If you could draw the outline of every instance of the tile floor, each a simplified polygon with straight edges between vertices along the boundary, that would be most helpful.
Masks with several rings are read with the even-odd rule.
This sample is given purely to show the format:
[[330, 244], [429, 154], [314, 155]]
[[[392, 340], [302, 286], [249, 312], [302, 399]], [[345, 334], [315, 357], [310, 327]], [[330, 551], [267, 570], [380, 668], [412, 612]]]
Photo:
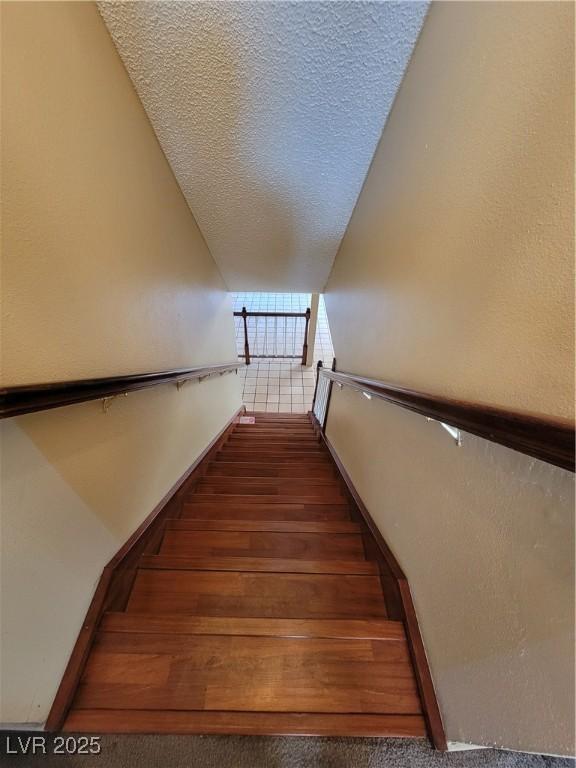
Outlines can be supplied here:
[[[301, 365], [298, 360], [257, 358], [239, 372], [243, 385], [243, 400], [247, 410], [274, 412], [305, 413], [311, 408], [315, 382], [315, 367], [318, 360], [330, 366], [334, 355], [324, 301], [321, 295], [314, 353], [314, 365], [309, 368]], [[244, 305], [250, 311], [272, 311], [303, 312], [310, 304], [310, 294], [239, 293], [233, 295], [234, 311], [240, 311]], [[268, 351], [278, 352], [284, 349], [285, 336], [277, 331], [267, 333], [263, 342], [261, 333], [257, 341], [261, 341], [259, 352], [264, 354]], [[243, 352], [244, 339], [242, 319], [236, 318], [236, 335], [238, 352]], [[302, 332], [295, 332], [292, 339], [287, 333], [289, 353], [302, 345]], [[254, 334], [250, 339], [251, 349], [255, 346]]]
[[252, 363], [241, 372], [243, 379], [243, 400], [248, 410], [275, 412], [304, 413], [310, 409], [312, 400], [315, 382], [315, 373], [313, 369], [306, 369], [298, 363], [277, 361], [260, 360]]

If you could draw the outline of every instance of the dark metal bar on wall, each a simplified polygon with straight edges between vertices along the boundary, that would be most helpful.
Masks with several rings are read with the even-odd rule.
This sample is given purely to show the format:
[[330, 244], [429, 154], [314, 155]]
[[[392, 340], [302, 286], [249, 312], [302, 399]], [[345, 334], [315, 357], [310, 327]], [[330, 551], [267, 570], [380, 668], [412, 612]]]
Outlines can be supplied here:
[[[325, 409], [324, 416], [322, 423], [322, 431], [325, 435], [328, 415], [332, 392], [333, 383], [331, 379], [327, 393]], [[331, 369], [333, 373], [336, 369], [336, 358], [333, 358]]]
[[102, 399], [167, 383], [179, 383], [191, 380], [199, 380], [216, 375], [222, 375], [244, 366], [243, 362], [234, 362], [228, 363], [120, 376], [97, 378], [0, 388], [0, 418], [6, 418], [93, 400]]
[[315, 385], [311, 407], [311, 411], [314, 412], [315, 405], [317, 396], [320, 374], [320, 370], [323, 365], [322, 361], [318, 360], [316, 367], [316, 374]]
[[528, 414], [506, 410], [488, 405], [445, 398], [353, 374], [322, 368], [318, 372], [332, 381], [370, 395], [422, 415], [458, 428], [567, 470], [574, 471], [575, 457], [575, 432], [573, 423], [554, 419], [538, 414]]

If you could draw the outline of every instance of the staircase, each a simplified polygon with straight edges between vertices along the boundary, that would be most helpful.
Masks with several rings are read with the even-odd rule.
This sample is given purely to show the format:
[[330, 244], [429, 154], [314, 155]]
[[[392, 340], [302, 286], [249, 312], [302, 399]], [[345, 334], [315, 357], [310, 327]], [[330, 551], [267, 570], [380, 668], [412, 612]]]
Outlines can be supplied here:
[[141, 556], [125, 610], [103, 615], [65, 726], [66, 731], [109, 732], [295, 734], [383, 736], [424, 736], [422, 710], [402, 623], [388, 619], [386, 601], [376, 561], [367, 559], [367, 532], [348, 499], [338, 472], [306, 415], [255, 414], [255, 424], [238, 423], [199, 481], [184, 494], [179, 516], [167, 520], [157, 553]]

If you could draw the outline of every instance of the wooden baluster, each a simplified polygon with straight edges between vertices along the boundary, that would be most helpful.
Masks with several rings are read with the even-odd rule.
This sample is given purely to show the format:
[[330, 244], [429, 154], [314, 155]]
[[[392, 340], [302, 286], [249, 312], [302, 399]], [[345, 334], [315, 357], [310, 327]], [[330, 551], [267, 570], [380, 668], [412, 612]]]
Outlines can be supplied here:
[[250, 354], [248, 337], [247, 320], [247, 312], [246, 307], [242, 307], [242, 313], [244, 329], [244, 345], [245, 361], [247, 365], [250, 365]]
[[308, 307], [305, 314], [305, 326], [303, 347], [302, 360], [302, 365], [306, 366], [308, 351], [308, 333], [311, 311]]

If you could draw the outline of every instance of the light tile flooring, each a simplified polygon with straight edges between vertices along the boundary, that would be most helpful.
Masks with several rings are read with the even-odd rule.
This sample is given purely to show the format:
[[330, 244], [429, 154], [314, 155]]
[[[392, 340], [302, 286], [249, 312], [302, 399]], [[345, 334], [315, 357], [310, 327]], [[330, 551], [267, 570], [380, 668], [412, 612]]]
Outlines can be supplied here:
[[307, 369], [297, 363], [260, 360], [243, 369], [243, 401], [248, 410], [275, 412], [302, 413], [310, 410], [315, 382], [315, 373], [313, 369]]
[[[280, 359], [254, 359], [252, 363], [239, 371], [243, 385], [243, 400], [247, 410], [275, 412], [304, 413], [311, 409], [315, 380], [315, 367], [318, 360], [329, 366], [334, 355], [324, 301], [321, 295], [314, 353], [314, 365], [310, 368], [303, 366], [296, 360]], [[238, 293], [234, 297], [234, 311], [240, 311], [244, 305], [250, 311], [271, 311], [304, 312], [310, 304], [310, 294]], [[244, 336], [241, 318], [237, 318], [236, 333], [238, 352], [243, 353]]]

